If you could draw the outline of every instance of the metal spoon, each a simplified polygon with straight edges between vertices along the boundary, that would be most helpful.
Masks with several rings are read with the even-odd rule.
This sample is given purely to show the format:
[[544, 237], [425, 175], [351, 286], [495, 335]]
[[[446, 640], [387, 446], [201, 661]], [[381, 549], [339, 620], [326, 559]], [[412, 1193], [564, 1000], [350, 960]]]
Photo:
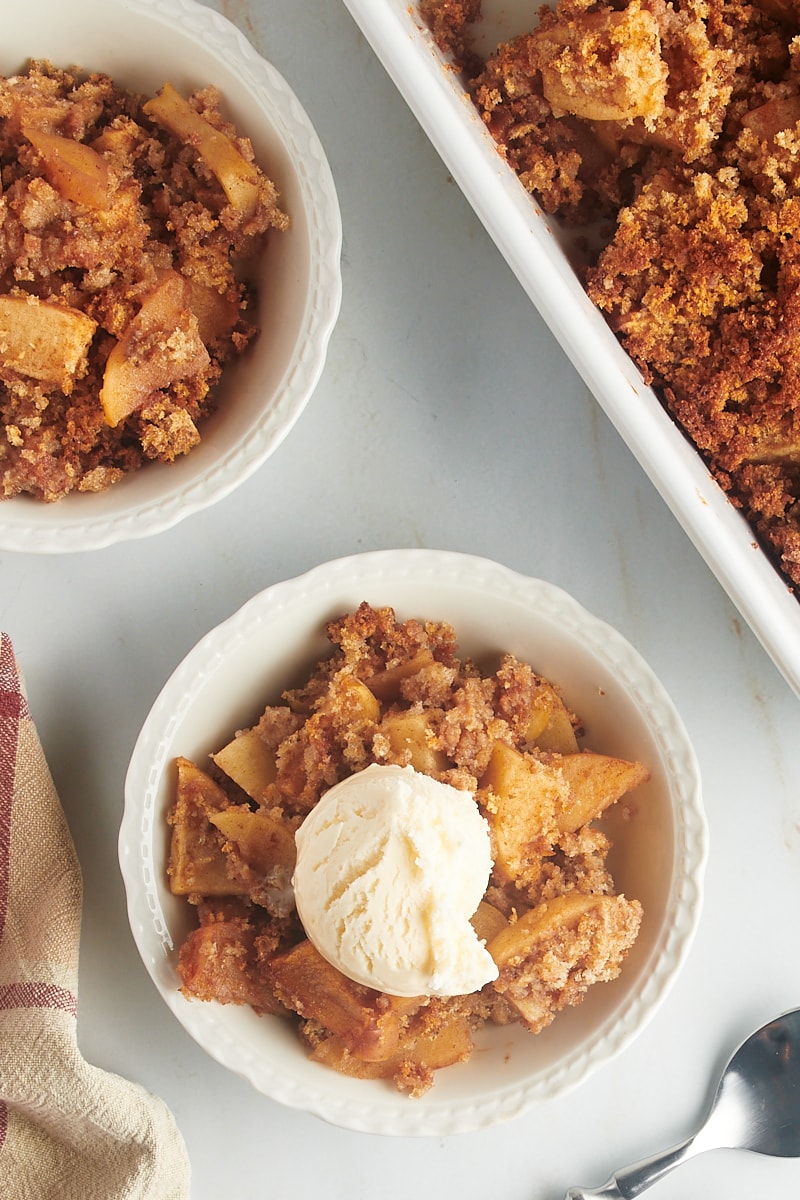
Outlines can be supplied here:
[[618, 1171], [602, 1188], [594, 1190], [577, 1187], [569, 1190], [565, 1200], [631, 1200], [685, 1161], [705, 1151], [721, 1148], [738, 1148], [773, 1156], [800, 1157], [800, 1010], [794, 1010], [768, 1023], [742, 1043], [725, 1068], [706, 1119], [697, 1132], [672, 1148]]

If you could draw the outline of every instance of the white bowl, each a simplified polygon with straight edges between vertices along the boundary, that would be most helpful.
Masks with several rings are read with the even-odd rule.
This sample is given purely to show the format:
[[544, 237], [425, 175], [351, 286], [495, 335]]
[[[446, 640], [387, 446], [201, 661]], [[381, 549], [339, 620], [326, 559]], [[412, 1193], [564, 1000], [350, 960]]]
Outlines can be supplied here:
[[[440, 1136], [491, 1125], [572, 1088], [635, 1039], [664, 999], [685, 959], [700, 913], [707, 832], [701, 804], [698, 766], [683, 725], [658, 680], [629, 643], [560, 590], [486, 560], [447, 552], [403, 550], [371, 553], [335, 561], [263, 591], [201, 641], [180, 664], [159, 695], [137, 740], [127, 775], [119, 848], [131, 929], [143, 960], [161, 996], [184, 1027], [213, 1058], [247, 1078], [259, 1091], [288, 1106], [306, 1110], [345, 1128], [383, 1134]], [[612, 816], [607, 823], [615, 845], [611, 865], [619, 890], [642, 901], [645, 915], [640, 936], [617, 981], [595, 987], [580, 1007], [562, 1012], [548, 1029], [536, 1037], [516, 1026], [485, 1028], [469, 1063], [439, 1071], [432, 1089], [422, 1099], [409, 1099], [385, 1082], [352, 1080], [309, 1061], [287, 1022], [242, 1008], [187, 1000], [180, 994], [175, 965], [178, 947], [193, 922], [185, 901], [170, 894], [166, 876], [168, 839], [165, 815], [172, 798], [174, 760], [179, 754], [200, 762], [237, 728], [247, 725], [332, 649], [324, 634], [325, 622], [364, 601], [394, 607], [399, 617], [419, 616], [451, 622], [462, 652], [480, 660], [508, 649], [563, 687], [567, 702], [585, 719], [589, 747], [643, 761], [652, 771], [631, 821]]]
[[[455, 72], [436, 47], [418, 12], [418, 3], [407, 0], [343, 0], [524, 289], [586, 383], [791, 687], [800, 695], [800, 602], [755, 540], [753, 531], [714, 481], [700, 457], [677, 428], [584, 291], [562, 249], [562, 233], [524, 189], [511, 168], [499, 156], [496, 145]], [[484, 19], [477, 28], [479, 50], [490, 52], [500, 41], [533, 28], [537, 7], [528, 0], [483, 0]]]
[[246, 355], [222, 376], [219, 411], [201, 427], [201, 444], [173, 464], [150, 464], [99, 494], [72, 494], [51, 505], [24, 495], [0, 502], [0, 548], [32, 552], [83, 551], [157, 533], [228, 495], [266, 460], [295, 424], [318, 382], [341, 301], [341, 219], [333, 179], [321, 144], [302, 107], [283, 78], [259, 56], [236, 27], [213, 10], [191, 0], [28, 0], [5, 23], [0, 51], [0, 74], [19, 72], [30, 57], [47, 58], [57, 66], [77, 66], [106, 73], [120, 86], [153, 95], [167, 80], [183, 92], [212, 83], [220, 90], [223, 111], [252, 142], [260, 165], [276, 183], [292, 224], [288, 232], [271, 236], [256, 273], [261, 305], [272, 314]]

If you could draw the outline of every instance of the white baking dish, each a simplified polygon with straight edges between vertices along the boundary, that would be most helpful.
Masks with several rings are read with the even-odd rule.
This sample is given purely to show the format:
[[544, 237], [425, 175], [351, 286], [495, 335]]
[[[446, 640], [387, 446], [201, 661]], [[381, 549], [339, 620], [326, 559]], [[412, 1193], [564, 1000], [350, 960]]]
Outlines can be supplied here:
[[[502, 159], [455, 72], [439, 52], [411, 0], [344, 0], [345, 4], [525, 290], [590, 389], [793, 690], [800, 696], [800, 602], [757, 544], [753, 532], [709, 474], [705, 464], [672, 421], [587, 296], [563, 252], [560, 231], [537, 206]], [[481, 49], [490, 49], [500, 41], [531, 28], [536, 16], [531, 0], [484, 0]]]

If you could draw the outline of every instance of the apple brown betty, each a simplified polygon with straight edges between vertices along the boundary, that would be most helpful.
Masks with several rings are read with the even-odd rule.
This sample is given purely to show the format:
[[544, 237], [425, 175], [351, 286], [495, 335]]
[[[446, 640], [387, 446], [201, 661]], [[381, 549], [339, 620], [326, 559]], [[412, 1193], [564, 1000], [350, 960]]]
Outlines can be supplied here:
[[[550, 1024], [563, 1007], [580, 1003], [590, 985], [616, 978], [641, 926], [642, 904], [617, 893], [606, 862], [611, 842], [596, 820], [619, 800], [633, 819], [638, 801], [632, 793], [650, 777], [644, 765], [580, 748], [583, 730], [555, 687], [510, 653], [500, 656], [489, 674], [459, 657], [454, 630], [444, 622], [398, 619], [393, 610], [364, 604], [326, 626], [333, 653], [318, 664], [304, 684], [266, 707], [255, 725], [238, 731], [201, 766], [181, 757], [176, 764], [175, 798], [170, 810], [169, 886], [193, 906], [197, 921], [179, 949], [178, 975], [187, 998], [250, 1005], [256, 1012], [292, 1020], [311, 1059], [356, 1078], [391, 1080], [398, 1089], [418, 1097], [430, 1088], [435, 1070], [469, 1059], [478, 1026], [516, 1022], [536, 1034]], [[295, 855], [294, 832], [328, 787], [373, 763], [406, 765], [473, 794], [490, 827], [494, 867], [473, 923], [499, 968], [498, 978], [475, 994], [446, 998], [398, 998], [355, 984], [322, 958], [305, 936], [295, 909], [291, 884]]]
[[792, 585], [800, 584], [800, 16], [800, 0], [618, 0], [614, 3], [566, 0], [542, 7], [532, 30], [501, 45], [487, 58], [478, 58], [471, 40], [481, 16], [481, 0], [421, 0], [420, 10], [438, 44], [464, 71], [468, 89], [504, 157], [545, 210], [573, 226], [606, 225], [599, 250], [577, 266], [590, 295], [677, 423], [703, 455], [712, 472]]
[[150, 99], [120, 90], [107, 76], [58, 69], [43, 61], [32, 61], [25, 72], [0, 82], [0, 497], [26, 494], [51, 502], [73, 491], [98, 492], [151, 460], [170, 462], [199, 442], [198, 426], [214, 409], [214, 388], [225, 364], [241, 353], [256, 334], [251, 291], [242, 278], [241, 265], [259, 252], [268, 230], [289, 227], [274, 185], [255, 164], [252, 146], [221, 116], [218, 93], [210, 86], [184, 98], [168, 83]]

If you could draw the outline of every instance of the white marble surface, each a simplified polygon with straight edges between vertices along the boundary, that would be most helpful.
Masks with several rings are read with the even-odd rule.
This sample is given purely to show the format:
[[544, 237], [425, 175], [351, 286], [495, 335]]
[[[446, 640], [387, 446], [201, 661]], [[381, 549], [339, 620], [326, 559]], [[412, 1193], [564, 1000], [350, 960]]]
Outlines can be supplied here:
[[[344, 302], [323, 379], [304, 416], [274, 457], [231, 498], [158, 537], [93, 553], [57, 556], [0, 552], [0, 626], [11, 634], [26, 676], [31, 704], [78, 850], [86, 882], [78, 1017], [80, 1042], [88, 1060], [146, 1084], [170, 1103], [185, 1137], [193, 1166], [193, 1200], [299, 1198], [408, 1200], [419, 1195], [471, 1200], [559, 1200], [571, 1184], [599, 1185], [614, 1168], [686, 1135], [704, 1107], [711, 1077], [749, 1028], [800, 1002], [800, 959], [795, 915], [800, 905], [800, 706], [551, 338], [342, 5], [325, 0], [230, 0], [215, 4], [287, 78], [319, 131], [337, 181], [344, 223]], [[258, 590], [338, 555], [397, 545], [448, 548], [483, 555], [558, 584], [628, 637], [659, 674], [686, 722], [701, 764], [711, 843], [703, 918], [687, 967], [659, 1014], [633, 1046], [574, 1093], [493, 1130], [445, 1139], [389, 1139], [345, 1132], [266, 1100], [201, 1052], [162, 1004], [138, 957], [128, 927], [116, 852], [125, 770], [138, 729], [163, 682], [198, 638]], [[743, 1199], [798, 1190], [800, 1165], [721, 1150], [693, 1161], [652, 1190], [659, 1200]]]

